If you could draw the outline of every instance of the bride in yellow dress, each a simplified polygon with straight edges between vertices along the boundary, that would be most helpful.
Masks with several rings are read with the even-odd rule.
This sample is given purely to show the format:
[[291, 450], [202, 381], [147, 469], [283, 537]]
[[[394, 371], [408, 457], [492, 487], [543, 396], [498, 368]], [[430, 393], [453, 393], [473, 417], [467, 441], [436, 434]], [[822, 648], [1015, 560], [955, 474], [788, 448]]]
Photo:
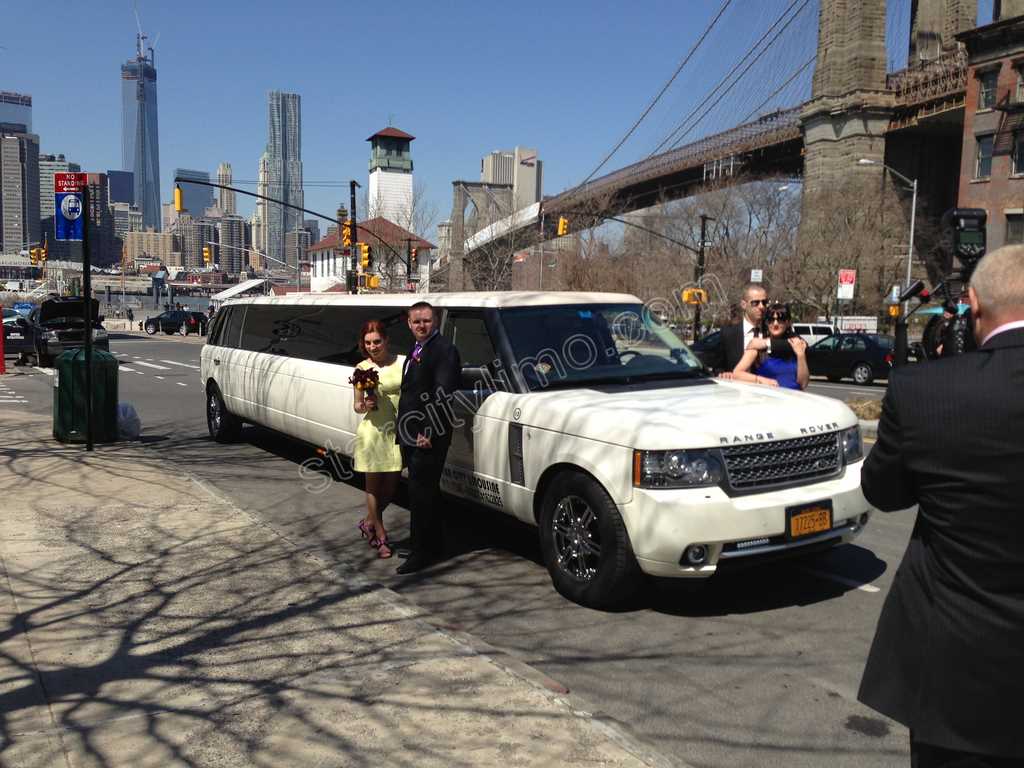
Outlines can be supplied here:
[[365, 473], [367, 514], [358, 527], [363, 537], [368, 539], [371, 547], [377, 549], [380, 558], [392, 557], [382, 514], [394, 497], [402, 468], [401, 451], [395, 439], [395, 424], [402, 377], [402, 366], [399, 358], [390, 351], [384, 324], [377, 320], [370, 320], [361, 329], [359, 345], [366, 358], [355, 367], [359, 369], [376, 369], [379, 379], [378, 386], [372, 390], [353, 389], [353, 409], [364, 416], [356, 432], [353, 467], [356, 471]]

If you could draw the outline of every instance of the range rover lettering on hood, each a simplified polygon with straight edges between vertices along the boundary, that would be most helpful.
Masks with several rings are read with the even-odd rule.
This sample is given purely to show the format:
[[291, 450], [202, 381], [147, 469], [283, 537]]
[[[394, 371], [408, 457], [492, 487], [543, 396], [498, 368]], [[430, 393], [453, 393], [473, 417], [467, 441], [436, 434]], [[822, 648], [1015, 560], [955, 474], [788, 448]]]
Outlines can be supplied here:
[[768, 432], [764, 433], [757, 433], [753, 434], [737, 435], [730, 437], [720, 437], [720, 443], [725, 445], [737, 443], [766, 441], [775, 439], [774, 433]]
[[800, 430], [801, 434], [819, 434], [827, 432], [835, 431], [839, 429], [839, 424], [835, 422], [817, 425], [813, 425], [806, 427], [802, 427]]
[[[758, 433], [728, 436], [724, 436], [720, 437], [720, 445], [727, 445], [743, 443], [769, 441], [776, 439], [774, 433], [770, 432]], [[800, 434], [804, 435], [821, 434], [838, 430], [840, 428], [837, 422], [828, 423], [808, 426], [800, 428]]]

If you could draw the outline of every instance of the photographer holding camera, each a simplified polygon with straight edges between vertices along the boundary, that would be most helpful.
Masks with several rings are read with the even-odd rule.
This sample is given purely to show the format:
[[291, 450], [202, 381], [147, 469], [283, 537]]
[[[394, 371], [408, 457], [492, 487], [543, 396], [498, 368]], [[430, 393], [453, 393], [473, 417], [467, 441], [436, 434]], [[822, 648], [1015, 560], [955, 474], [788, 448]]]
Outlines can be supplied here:
[[751, 340], [731, 375], [724, 378], [800, 390], [806, 389], [809, 379], [809, 371], [806, 359], [807, 344], [792, 331], [790, 310], [787, 305], [777, 303], [769, 305], [764, 314], [764, 326], [759, 336]]
[[877, 441], [862, 469], [862, 489], [869, 503], [886, 512], [919, 505], [913, 533], [881, 614], [857, 698], [868, 706], [908, 726], [913, 766], [1020, 766], [1024, 760], [1024, 737], [1018, 708], [1024, 674], [1024, 503], [1020, 478], [1024, 463], [1024, 246], [1008, 246], [983, 257], [972, 274], [968, 295], [977, 350], [893, 371], [884, 400]]

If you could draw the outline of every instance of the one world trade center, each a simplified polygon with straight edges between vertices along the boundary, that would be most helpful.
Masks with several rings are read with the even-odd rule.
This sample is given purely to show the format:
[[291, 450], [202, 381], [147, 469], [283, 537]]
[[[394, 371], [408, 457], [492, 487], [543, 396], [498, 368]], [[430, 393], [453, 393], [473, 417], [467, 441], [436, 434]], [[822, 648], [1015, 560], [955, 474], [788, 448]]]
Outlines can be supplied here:
[[134, 202], [141, 212], [143, 227], [159, 231], [161, 226], [156, 74], [154, 52], [152, 47], [148, 48], [148, 56], [144, 49], [146, 37], [140, 33], [137, 37], [137, 56], [121, 66], [122, 94], [122, 169], [133, 172]]

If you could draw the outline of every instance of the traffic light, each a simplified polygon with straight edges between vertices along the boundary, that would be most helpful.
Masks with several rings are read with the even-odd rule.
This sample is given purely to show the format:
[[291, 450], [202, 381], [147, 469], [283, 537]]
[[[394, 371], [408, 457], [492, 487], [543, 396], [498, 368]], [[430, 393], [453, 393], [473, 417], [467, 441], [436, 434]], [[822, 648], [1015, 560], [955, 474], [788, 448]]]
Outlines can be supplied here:
[[176, 212], [179, 213], [184, 210], [183, 201], [183, 194], [180, 185], [176, 184], [174, 190], [174, 207]]
[[203, 255], [203, 261], [207, 266], [210, 265], [212, 260], [211, 255], [211, 250], [208, 246], [204, 246], [202, 251]]
[[371, 250], [369, 245], [365, 243], [359, 243], [360, 253], [360, 263], [363, 269], [369, 269], [371, 265]]
[[693, 305], [707, 304], [707, 294], [704, 289], [694, 288], [683, 289], [682, 296], [683, 303]]
[[342, 226], [342, 245], [349, 248], [352, 244], [352, 229], [350, 220], [346, 220]]
[[45, 263], [48, 258], [48, 241], [44, 240], [43, 246], [39, 249], [40, 251], [40, 260]]
[[32, 266], [37, 265], [38, 261], [38, 248], [33, 248], [29, 250], [30, 262]]
[[411, 248], [410, 253], [410, 262], [412, 267], [417, 267], [417, 254], [418, 248]]
[[561, 237], [567, 235], [569, 231], [569, 220], [565, 217], [559, 217], [558, 222], [557, 231], [557, 235]]
[[894, 318], [900, 317], [901, 313], [901, 306], [898, 304], [894, 304], [889, 306], [888, 311], [889, 315]]
[[372, 289], [376, 289], [380, 287], [380, 280], [379, 276], [375, 275], [369, 275], [367, 278], [367, 287]]

